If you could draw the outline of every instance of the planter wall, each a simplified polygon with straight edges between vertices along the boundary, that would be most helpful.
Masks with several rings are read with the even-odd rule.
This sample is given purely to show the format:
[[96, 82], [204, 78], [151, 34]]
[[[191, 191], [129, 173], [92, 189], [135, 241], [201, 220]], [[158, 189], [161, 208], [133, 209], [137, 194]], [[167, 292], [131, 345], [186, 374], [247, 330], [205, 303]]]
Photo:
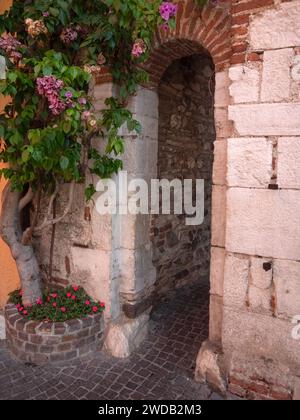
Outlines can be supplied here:
[[44, 322], [28, 320], [18, 313], [18, 311], [14, 304], [10, 304], [5, 306], [6, 335], [8, 346], [12, 352], [19, 360], [39, 364], [71, 360], [93, 352], [102, 346], [103, 329], [103, 318], [101, 314], [89, 315], [85, 318], [66, 321], [64, 322]]

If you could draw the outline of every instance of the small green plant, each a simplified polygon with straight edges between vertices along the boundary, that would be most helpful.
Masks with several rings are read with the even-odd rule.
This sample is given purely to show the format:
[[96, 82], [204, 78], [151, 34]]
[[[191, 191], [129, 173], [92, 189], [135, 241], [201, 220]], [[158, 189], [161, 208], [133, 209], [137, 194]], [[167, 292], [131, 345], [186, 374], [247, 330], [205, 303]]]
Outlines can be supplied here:
[[36, 303], [25, 306], [22, 301], [23, 290], [16, 290], [10, 294], [10, 302], [15, 304], [20, 314], [30, 320], [39, 321], [61, 322], [72, 319], [81, 318], [91, 314], [98, 314], [103, 312], [105, 308], [105, 304], [102, 302], [96, 302], [91, 299], [82, 287], [78, 286], [69, 286], [69, 287], [55, 291], [56, 290], [49, 290], [44, 293], [42, 298], [37, 299]]

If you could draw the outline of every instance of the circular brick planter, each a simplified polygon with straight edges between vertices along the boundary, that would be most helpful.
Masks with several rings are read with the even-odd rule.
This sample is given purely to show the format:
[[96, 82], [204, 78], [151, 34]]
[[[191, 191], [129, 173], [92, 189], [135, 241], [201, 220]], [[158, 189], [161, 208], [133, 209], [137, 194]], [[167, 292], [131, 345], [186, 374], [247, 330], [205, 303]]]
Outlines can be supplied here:
[[75, 359], [80, 356], [93, 352], [101, 346], [103, 335], [103, 318], [101, 314], [91, 315], [81, 319], [76, 319], [63, 322], [44, 322], [28, 320], [18, 313], [18, 311], [14, 304], [8, 304], [5, 308], [6, 337], [8, 345], [13, 354], [20, 360], [37, 364], [70, 360]]

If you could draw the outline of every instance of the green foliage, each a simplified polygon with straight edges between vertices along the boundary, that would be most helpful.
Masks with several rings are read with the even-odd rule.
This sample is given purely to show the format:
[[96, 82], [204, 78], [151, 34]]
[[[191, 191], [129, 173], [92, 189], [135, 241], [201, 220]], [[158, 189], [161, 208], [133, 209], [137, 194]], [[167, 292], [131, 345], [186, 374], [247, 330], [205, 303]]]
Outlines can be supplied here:
[[105, 304], [102, 302], [95, 302], [90, 298], [82, 287], [76, 286], [70, 286], [66, 288], [58, 290], [46, 290], [41, 300], [31, 306], [24, 307], [22, 303], [22, 290], [17, 290], [11, 293], [9, 301], [17, 306], [19, 313], [23, 315], [25, 318], [36, 321], [42, 321], [61, 322], [72, 319], [82, 318], [90, 314], [102, 313], [105, 308]]
[[[141, 127], [126, 108], [126, 99], [135, 92], [138, 84], [147, 80], [147, 74], [136, 65], [146, 59], [155, 27], [163, 22], [159, 14], [160, 0], [148, 2], [140, 0], [35, 0], [29, 1], [15, 0], [11, 9], [0, 16], [0, 34], [13, 33], [21, 44], [16, 50], [22, 55], [22, 60], [16, 62], [7, 51], [0, 49], [0, 53], [6, 57], [7, 65], [7, 80], [0, 83], [0, 93], [11, 97], [11, 101], [0, 116], [0, 135], [4, 140], [0, 150], [0, 161], [8, 164], [9, 168], [0, 170], [0, 176], [10, 179], [13, 189], [23, 190], [29, 184], [33, 190], [51, 191], [56, 182], [84, 181], [87, 167], [94, 174], [104, 178], [116, 172], [123, 166], [118, 156], [124, 152], [124, 141], [120, 133], [121, 126], [126, 125], [129, 131], [141, 132]], [[99, 115], [95, 114], [91, 100], [88, 95], [90, 76], [84, 65], [99, 65], [99, 56], [110, 70], [116, 83], [119, 87], [119, 97], [106, 100], [107, 108]], [[37, 80], [46, 76], [53, 76], [64, 84], [59, 93], [59, 100], [67, 104], [65, 94], [70, 93], [72, 97], [72, 106], [66, 106], [65, 110], [54, 116], [46, 96], [37, 93]], [[134, 42], [141, 38], [148, 48], [141, 58], [134, 58], [131, 53]], [[98, 142], [108, 141], [99, 153], [100, 147], [90, 145], [92, 138], [98, 138]], [[63, 36], [65, 31], [76, 32], [76, 37], [67, 43]], [[95, 189], [89, 186], [86, 192], [87, 199], [91, 199]], [[79, 104], [80, 98], [86, 98], [86, 105]], [[87, 118], [83, 118], [84, 111], [89, 113]], [[84, 161], [83, 156], [88, 156], [88, 161]], [[169, 25], [174, 24], [174, 18]]]

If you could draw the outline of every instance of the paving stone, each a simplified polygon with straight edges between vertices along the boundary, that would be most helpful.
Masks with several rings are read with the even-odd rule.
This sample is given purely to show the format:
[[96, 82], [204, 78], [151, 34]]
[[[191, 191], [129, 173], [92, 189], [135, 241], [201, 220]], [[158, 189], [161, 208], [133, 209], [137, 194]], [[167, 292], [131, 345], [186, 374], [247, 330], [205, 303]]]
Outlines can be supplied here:
[[138, 399], [160, 400], [165, 399], [195, 399], [200, 400], [218, 397], [206, 385], [195, 383], [193, 379], [196, 356], [201, 344], [208, 337], [208, 299], [209, 287], [206, 283], [199, 286], [188, 286], [174, 292], [155, 309], [151, 318], [149, 336], [135, 353], [125, 360], [115, 359], [102, 352], [97, 352], [86, 357], [53, 365], [37, 366], [16, 361], [11, 355], [4, 340], [0, 341], [0, 399], [68, 400], [85, 399], [89, 400]]

